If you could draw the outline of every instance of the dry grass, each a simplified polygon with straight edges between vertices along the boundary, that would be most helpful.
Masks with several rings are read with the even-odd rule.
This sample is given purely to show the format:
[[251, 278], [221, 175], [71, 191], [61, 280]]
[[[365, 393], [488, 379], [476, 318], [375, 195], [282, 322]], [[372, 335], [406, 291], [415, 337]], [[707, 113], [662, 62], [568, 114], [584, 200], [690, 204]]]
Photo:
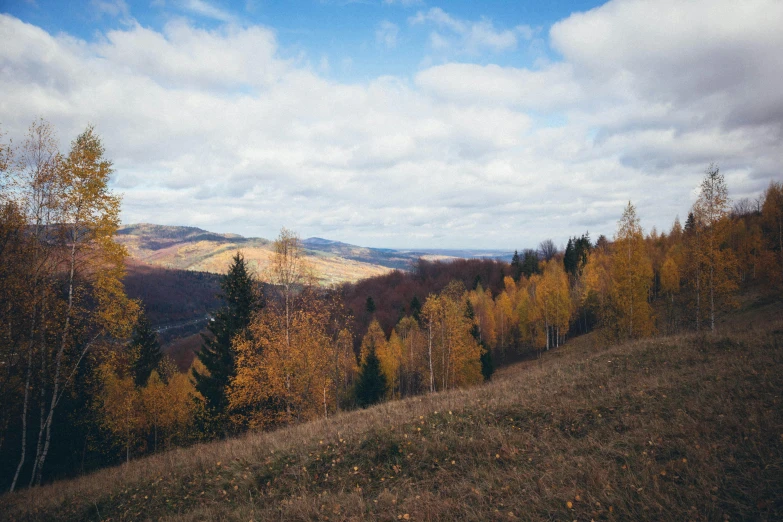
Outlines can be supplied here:
[[[179, 242], [167, 247], [153, 250], [146, 248], [139, 237], [131, 235], [120, 235], [115, 238], [127, 248], [133, 258], [149, 264], [169, 268], [209, 272], [220, 274], [224, 273], [230, 264], [233, 256], [238, 250], [242, 252], [249, 266], [260, 275], [270, 265], [273, 254], [271, 244], [217, 241], [208, 240]], [[319, 282], [325, 286], [347, 282], [354, 282], [367, 278], [388, 274], [392, 269], [376, 264], [354, 260], [327, 253], [307, 256], [314, 270], [319, 276]]]
[[783, 520], [783, 323], [778, 319], [761, 328], [717, 336], [688, 335], [654, 339], [604, 349], [589, 335], [537, 360], [503, 369], [490, 385], [400, 401], [274, 432], [173, 451], [85, 477], [0, 498], [0, 513], [10, 520], [142, 520], [146, 519], [243, 520], [514, 520]]

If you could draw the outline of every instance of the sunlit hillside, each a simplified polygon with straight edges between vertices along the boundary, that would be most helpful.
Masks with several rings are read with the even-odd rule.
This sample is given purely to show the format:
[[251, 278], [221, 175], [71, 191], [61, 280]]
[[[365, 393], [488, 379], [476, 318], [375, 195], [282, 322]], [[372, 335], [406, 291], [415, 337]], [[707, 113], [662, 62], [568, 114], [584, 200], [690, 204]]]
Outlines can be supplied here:
[[[126, 246], [132, 258], [154, 265], [170, 268], [216, 273], [224, 273], [235, 253], [241, 251], [249, 265], [257, 274], [262, 275], [268, 266], [273, 255], [271, 242], [262, 238], [246, 238], [233, 234], [218, 234], [191, 227], [170, 227], [158, 225], [140, 224], [121, 227], [116, 239]], [[366, 262], [348, 258], [337, 253], [309, 248], [306, 253], [322, 285], [327, 285], [345, 282], [353, 282], [369, 277], [386, 274], [392, 269], [373, 262]]]

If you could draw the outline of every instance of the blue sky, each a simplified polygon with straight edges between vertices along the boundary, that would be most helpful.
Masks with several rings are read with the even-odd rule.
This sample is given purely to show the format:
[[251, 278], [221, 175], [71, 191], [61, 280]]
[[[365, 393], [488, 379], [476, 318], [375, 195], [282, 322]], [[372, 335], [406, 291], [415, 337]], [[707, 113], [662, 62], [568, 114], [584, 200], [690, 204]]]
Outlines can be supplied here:
[[123, 194], [123, 221], [197, 226], [214, 231], [273, 238], [282, 225], [297, 230], [303, 237], [318, 236], [367, 246], [413, 248], [525, 248], [551, 237], [558, 245], [583, 232], [612, 235], [624, 206], [632, 200], [645, 228], [669, 229], [675, 216], [686, 216], [707, 166], [715, 161], [726, 176], [732, 198], [755, 197], [774, 179], [781, 179], [783, 134], [783, 2], [776, 0], [612, 0], [601, 2], [260, 1], [179, 0], [58, 2], [24, 0], [0, 3], [0, 132], [20, 144], [32, 120], [43, 116], [56, 127], [62, 148], [89, 123], [95, 125], [115, 166], [113, 188]]
[[[237, 2], [196, 0], [168, 0], [137, 2], [109, 0], [86, 0], [70, 2], [46, 0], [19, 0], [6, 2], [5, 12], [53, 33], [63, 32], [88, 41], [99, 39], [108, 30], [125, 28], [132, 22], [160, 31], [173, 20], [184, 19], [197, 28], [215, 29], [228, 22], [242, 26], [262, 25], [275, 31], [283, 56], [304, 58], [323, 73], [343, 81], [364, 81], [382, 75], [410, 75], [423, 66], [447, 62], [454, 58], [473, 63], [533, 67], [537, 60], [557, 60], [557, 53], [550, 50], [544, 37], [552, 24], [575, 11], [588, 10], [601, 4], [595, 1], [485, 1], [453, 1], [432, 6], [423, 1], [398, 0], [352, 1], [342, 0], [302, 1], [277, 1], [249, 0]], [[452, 19], [467, 24], [485, 22], [498, 33], [513, 33], [519, 25], [532, 29], [536, 47], [528, 48], [524, 35], [516, 34], [517, 44], [471, 50], [434, 49], [431, 43], [432, 23], [416, 21], [417, 13], [427, 15], [431, 9], [440, 9]], [[447, 38], [457, 38], [453, 30], [440, 24], [437, 32]], [[325, 58], [329, 65], [328, 70], [322, 67]]]

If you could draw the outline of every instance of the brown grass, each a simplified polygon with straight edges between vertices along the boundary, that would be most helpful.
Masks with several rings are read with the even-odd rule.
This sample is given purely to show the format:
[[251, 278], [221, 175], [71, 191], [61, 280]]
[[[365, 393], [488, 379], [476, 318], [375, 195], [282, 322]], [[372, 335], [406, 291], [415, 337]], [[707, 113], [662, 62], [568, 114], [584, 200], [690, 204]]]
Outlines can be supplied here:
[[783, 520], [783, 324], [779, 317], [762, 327], [716, 336], [685, 335], [652, 339], [606, 348], [598, 345], [597, 339], [586, 335], [538, 360], [504, 368], [489, 385], [395, 402], [273, 432], [172, 451], [81, 478], [0, 497], [0, 514], [11, 520], [154, 520], [399, 520]]

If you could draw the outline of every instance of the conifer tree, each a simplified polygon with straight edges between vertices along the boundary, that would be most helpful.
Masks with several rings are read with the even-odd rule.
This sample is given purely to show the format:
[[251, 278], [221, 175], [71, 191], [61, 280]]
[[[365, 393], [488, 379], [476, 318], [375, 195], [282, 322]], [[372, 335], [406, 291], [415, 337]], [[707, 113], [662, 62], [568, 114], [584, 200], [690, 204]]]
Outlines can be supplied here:
[[519, 281], [522, 273], [522, 264], [521, 259], [517, 250], [515, 250], [511, 263], [511, 275], [515, 281]]
[[356, 385], [355, 392], [355, 397], [357, 405], [364, 408], [379, 402], [384, 398], [387, 388], [387, 383], [386, 378], [381, 369], [379, 360], [376, 353], [375, 346], [371, 345], [365, 359], [362, 364]]
[[152, 371], [156, 369], [163, 356], [157, 336], [156, 332], [152, 329], [145, 312], [140, 312], [134, 330], [131, 345], [132, 349], [138, 350], [138, 355], [133, 367], [134, 379], [136, 387], [141, 387], [145, 386]]
[[535, 250], [531, 249], [527, 249], [523, 251], [523, 256], [521, 270], [524, 275], [529, 278], [534, 274], [540, 273], [539, 260], [538, 254]]
[[411, 317], [418, 321], [420, 316], [422, 306], [420, 301], [417, 296], [414, 296], [410, 304], [409, 309]]
[[204, 343], [197, 356], [209, 373], [201, 373], [194, 368], [193, 373], [197, 390], [205, 399], [207, 407], [216, 417], [225, 412], [227, 404], [226, 389], [235, 374], [235, 351], [232, 346], [232, 340], [238, 335], [243, 333], [249, 324], [252, 314], [259, 306], [255, 292], [253, 278], [248, 272], [243, 255], [237, 251], [227, 273], [221, 282], [222, 296], [226, 303], [215, 315], [208, 327], [211, 335], [202, 335]]

